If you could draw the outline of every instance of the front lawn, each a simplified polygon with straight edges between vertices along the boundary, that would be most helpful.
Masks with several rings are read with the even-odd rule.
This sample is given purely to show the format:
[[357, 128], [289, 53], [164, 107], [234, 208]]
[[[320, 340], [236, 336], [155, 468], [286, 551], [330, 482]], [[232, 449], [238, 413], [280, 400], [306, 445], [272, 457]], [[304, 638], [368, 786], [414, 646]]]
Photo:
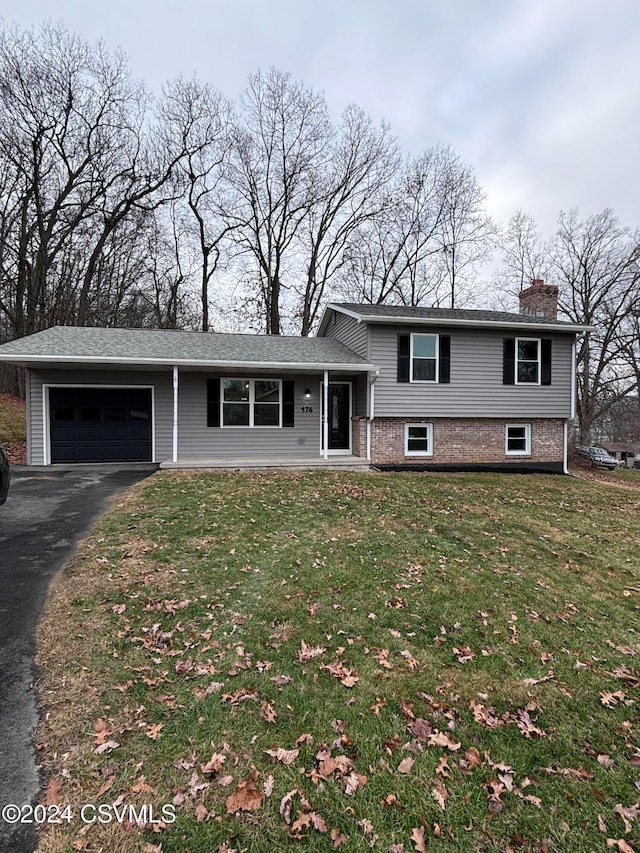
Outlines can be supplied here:
[[[37, 737], [48, 784], [44, 802], [67, 817], [41, 836], [40, 852], [84, 850], [210, 853], [217, 851], [537, 851], [635, 850], [640, 822], [640, 727], [638, 712], [640, 636], [640, 494], [632, 490], [549, 476], [297, 473], [159, 473], [138, 486], [103, 518], [56, 584], [38, 632], [42, 723]], [[103, 824], [90, 809], [80, 818], [82, 804], [105, 805]]]

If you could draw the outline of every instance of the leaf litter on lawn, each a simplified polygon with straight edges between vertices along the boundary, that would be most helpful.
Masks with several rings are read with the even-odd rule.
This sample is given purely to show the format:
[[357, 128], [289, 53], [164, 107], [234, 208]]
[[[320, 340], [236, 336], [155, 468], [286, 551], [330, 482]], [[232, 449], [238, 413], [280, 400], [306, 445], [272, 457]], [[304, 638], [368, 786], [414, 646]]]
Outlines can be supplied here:
[[[149, 845], [161, 834], [162, 849], [276, 849], [293, 842], [302, 849], [445, 849], [591, 850], [610, 839], [632, 845], [638, 796], [637, 670], [633, 668], [637, 599], [624, 593], [638, 584], [637, 549], [640, 539], [637, 501], [626, 497], [612, 511], [602, 510], [597, 486], [548, 477], [292, 474], [214, 475], [160, 474], [128, 493], [84, 543], [52, 595], [39, 635], [43, 702], [51, 707], [39, 733], [45, 767], [65, 797], [85, 798], [92, 793], [139, 803], [149, 785], [155, 802], [170, 802], [177, 811], [174, 825], [127, 828]], [[72, 825], [43, 834], [42, 849], [53, 850], [88, 840]], [[63, 718], [56, 706], [68, 683], [73, 710]], [[96, 756], [96, 737], [119, 746]], [[54, 642], [64, 624], [65, 645]]]

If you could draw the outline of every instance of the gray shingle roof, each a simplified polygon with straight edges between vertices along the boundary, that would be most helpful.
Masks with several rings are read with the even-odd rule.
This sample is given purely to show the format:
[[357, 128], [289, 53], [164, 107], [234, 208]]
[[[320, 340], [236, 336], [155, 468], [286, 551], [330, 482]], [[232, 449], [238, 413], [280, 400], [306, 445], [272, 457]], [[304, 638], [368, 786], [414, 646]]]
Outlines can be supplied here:
[[290, 367], [367, 369], [367, 363], [350, 349], [333, 338], [319, 338], [192, 332], [184, 331], [136, 329], [90, 328], [63, 326], [57, 326], [0, 346], [0, 360], [18, 363], [75, 362], [129, 364], [180, 364], [194, 366], [223, 366], [229, 364], [285, 368]]
[[567, 331], [574, 331], [585, 328], [574, 323], [518, 313], [468, 309], [456, 309], [348, 303], [330, 303], [326, 308], [335, 308], [359, 316], [365, 322], [398, 321], [431, 321], [435, 323], [444, 321], [448, 324], [453, 324], [457, 321], [466, 324], [470, 323], [504, 325], [520, 324], [525, 325], [547, 325], [559, 327], [566, 327]]

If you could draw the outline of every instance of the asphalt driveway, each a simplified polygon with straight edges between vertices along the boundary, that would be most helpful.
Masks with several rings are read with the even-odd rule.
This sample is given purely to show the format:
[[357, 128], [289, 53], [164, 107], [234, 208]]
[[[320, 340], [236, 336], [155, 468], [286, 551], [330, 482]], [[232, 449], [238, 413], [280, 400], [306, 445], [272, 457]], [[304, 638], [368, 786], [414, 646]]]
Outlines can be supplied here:
[[[40, 787], [34, 740], [37, 717], [37, 697], [34, 692], [35, 625], [45, 601], [50, 579], [72, 553], [78, 539], [105, 509], [115, 495], [152, 473], [157, 465], [100, 465], [52, 466], [45, 468], [13, 468], [11, 486], [7, 503], [0, 507], [0, 809], [9, 804], [21, 805], [36, 802]], [[15, 853], [32, 853], [35, 845], [35, 828], [33, 824], [8, 823], [0, 817], [0, 850]]]

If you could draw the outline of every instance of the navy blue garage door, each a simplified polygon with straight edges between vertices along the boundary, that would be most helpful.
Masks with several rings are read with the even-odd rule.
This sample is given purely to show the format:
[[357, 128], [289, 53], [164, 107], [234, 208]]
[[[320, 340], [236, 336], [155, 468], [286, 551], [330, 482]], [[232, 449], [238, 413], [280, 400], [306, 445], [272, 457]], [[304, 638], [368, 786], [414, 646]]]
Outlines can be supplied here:
[[56, 463], [75, 462], [151, 461], [151, 432], [152, 414], [151, 389], [79, 388], [51, 388], [49, 392], [50, 410], [51, 462]]

